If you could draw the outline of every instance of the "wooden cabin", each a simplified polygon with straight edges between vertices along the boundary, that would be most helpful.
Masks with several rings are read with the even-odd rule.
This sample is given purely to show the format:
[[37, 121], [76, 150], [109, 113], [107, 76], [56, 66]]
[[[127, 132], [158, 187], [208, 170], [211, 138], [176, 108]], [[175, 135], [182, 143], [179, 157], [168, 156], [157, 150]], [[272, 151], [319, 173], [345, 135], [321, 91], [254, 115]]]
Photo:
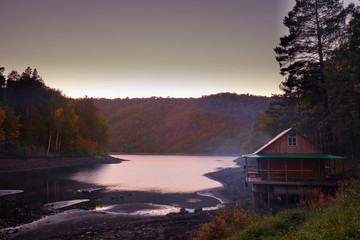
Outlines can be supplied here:
[[338, 170], [343, 158], [338, 156], [324, 154], [319, 148], [304, 137], [298, 134], [294, 129], [291, 128], [284, 131], [270, 141], [252, 154], [243, 155], [242, 157], [245, 158], [246, 182], [250, 184], [252, 188], [254, 208], [265, 207], [271, 208], [271, 202], [283, 202], [288, 203], [289, 198], [295, 199], [312, 192], [314, 188], [330, 189], [336, 187], [339, 174]]

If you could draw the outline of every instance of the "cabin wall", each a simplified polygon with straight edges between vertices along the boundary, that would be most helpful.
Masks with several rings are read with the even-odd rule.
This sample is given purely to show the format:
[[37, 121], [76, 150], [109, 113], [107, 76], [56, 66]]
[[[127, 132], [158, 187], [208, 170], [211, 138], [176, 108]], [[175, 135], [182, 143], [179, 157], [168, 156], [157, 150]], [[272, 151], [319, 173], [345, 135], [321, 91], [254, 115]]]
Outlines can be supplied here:
[[[296, 146], [289, 146], [289, 133], [296, 133], [294, 130], [290, 129], [283, 132], [253, 154], [272, 153], [279, 154], [280, 158], [261, 158], [256, 158], [257, 162], [252, 169], [250, 174], [249, 169], [247, 181], [252, 182], [253, 203], [255, 208], [267, 206], [269, 209], [272, 202], [280, 202], [288, 204], [289, 200], [299, 199], [302, 195], [311, 193], [316, 189], [325, 187], [330, 190], [336, 186], [336, 182], [329, 182], [329, 175], [332, 170], [331, 166], [325, 167], [327, 160], [319, 158], [310, 159], [306, 158], [296, 158], [302, 155], [293, 156], [294, 158], [281, 158], [287, 156], [280, 154], [288, 153], [307, 153], [311, 154], [322, 153], [321, 149], [313, 144], [304, 137], [297, 134], [296, 135]], [[294, 138], [291, 142], [291, 144], [295, 144]], [[305, 157], [310, 157], [310, 154]]]
[[259, 167], [260, 179], [263, 181], [275, 181], [298, 182], [309, 182], [313, 181], [320, 182], [324, 180], [324, 162], [320, 159], [280, 159], [271, 158], [267, 159], [259, 159]]
[[288, 134], [285, 134], [276, 141], [271, 144], [261, 151], [260, 153], [322, 153], [322, 151], [316, 146], [303, 137], [298, 134], [297, 135], [297, 145], [295, 146], [288, 146]]

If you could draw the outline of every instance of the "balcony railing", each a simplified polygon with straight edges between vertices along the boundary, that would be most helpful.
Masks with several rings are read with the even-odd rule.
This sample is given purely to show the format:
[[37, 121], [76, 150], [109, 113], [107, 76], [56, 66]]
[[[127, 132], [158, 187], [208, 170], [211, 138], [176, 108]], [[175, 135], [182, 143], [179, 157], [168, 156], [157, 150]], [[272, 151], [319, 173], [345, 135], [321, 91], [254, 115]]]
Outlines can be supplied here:
[[253, 167], [249, 166], [248, 169], [247, 175], [248, 179], [255, 181], [273, 181], [296, 182], [304, 182], [319, 181], [323, 181], [325, 180], [325, 176], [318, 170], [295, 170], [273, 169], [257, 169], [257, 167]]

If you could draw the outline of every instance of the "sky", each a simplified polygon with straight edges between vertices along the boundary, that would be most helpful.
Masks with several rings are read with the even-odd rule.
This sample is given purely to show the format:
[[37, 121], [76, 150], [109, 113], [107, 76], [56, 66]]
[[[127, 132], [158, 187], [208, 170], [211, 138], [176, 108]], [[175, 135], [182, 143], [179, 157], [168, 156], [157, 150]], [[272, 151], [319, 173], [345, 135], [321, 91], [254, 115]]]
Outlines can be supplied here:
[[295, 4], [295, 0], [101, 0], [31, 0], [2, 0], [0, 11], [1, 32], [0, 37], [0, 66], [5, 67], [5, 75], [16, 69], [20, 74], [29, 66], [37, 69], [47, 86], [61, 90], [66, 96], [76, 98], [87, 96], [99, 98], [170, 97], [197, 97], [224, 92], [268, 96], [281, 93], [278, 86], [284, 79], [279, 73], [279, 66], [275, 59], [274, 48], [278, 45], [280, 37], [288, 33], [283, 24], [283, 19]]

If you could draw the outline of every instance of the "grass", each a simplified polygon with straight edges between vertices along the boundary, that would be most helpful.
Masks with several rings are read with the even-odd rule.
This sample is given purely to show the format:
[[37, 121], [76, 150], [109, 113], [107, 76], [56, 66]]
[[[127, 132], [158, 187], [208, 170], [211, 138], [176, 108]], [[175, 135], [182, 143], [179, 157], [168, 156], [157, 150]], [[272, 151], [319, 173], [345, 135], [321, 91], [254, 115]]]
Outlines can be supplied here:
[[324, 239], [328, 240], [333, 239], [360, 239], [360, 196], [358, 195], [348, 196], [340, 202], [338, 202], [331, 206], [317, 213], [312, 213], [312, 214], [308, 221], [298, 227], [295, 232], [294, 230], [282, 235], [279, 239], [315, 239], [319, 240]]
[[293, 240], [309, 240], [313, 239], [320, 240], [360, 239], [360, 186], [358, 183], [353, 185], [344, 191], [340, 191], [337, 197], [333, 199], [329, 199], [326, 207], [322, 206], [314, 211], [313, 206], [310, 206], [309, 210], [287, 210], [280, 212], [274, 217], [265, 218], [258, 222], [249, 226], [237, 233], [227, 240], [253, 240], [258, 239], [265, 240]]
[[275, 216], [268, 215], [261, 217], [252, 212], [244, 210], [241, 205], [233, 209], [229, 208], [222, 210], [208, 223], [202, 225], [198, 232], [196, 239], [207, 240], [214, 239], [241, 240], [325, 240], [360, 239], [360, 180], [349, 183], [345, 183], [341, 186], [335, 197], [330, 197], [326, 198], [315, 192], [304, 202], [308, 205], [306, 209], [285, 210], [280, 212]]
[[279, 212], [276, 217], [269, 217], [248, 227], [231, 238], [231, 240], [240, 239], [256, 240], [257, 239], [277, 239], [279, 235], [280, 235], [293, 230], [299, 225], [304, 222], [309, 218], [309, 213], [304, 210], [284, 210], [286, 211]]

